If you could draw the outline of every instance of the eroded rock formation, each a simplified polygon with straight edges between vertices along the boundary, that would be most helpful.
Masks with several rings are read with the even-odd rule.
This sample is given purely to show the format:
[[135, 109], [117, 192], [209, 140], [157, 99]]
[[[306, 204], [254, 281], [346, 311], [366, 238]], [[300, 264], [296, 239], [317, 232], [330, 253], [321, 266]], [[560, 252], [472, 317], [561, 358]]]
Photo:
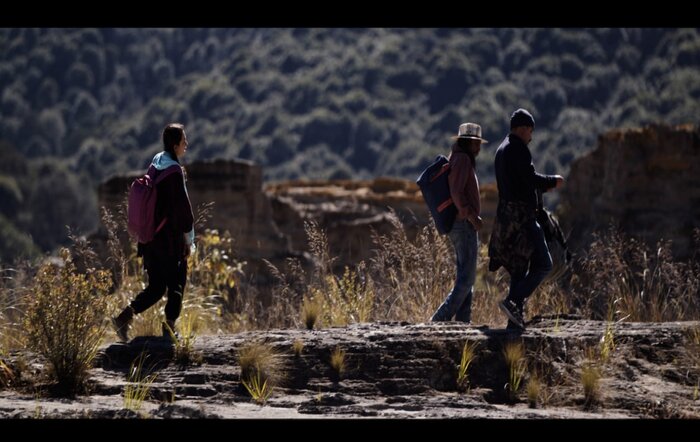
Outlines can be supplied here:
[[589, 243], [591, 232], [607, 229], [610, 224], [619, 227], [625, 234], [642, 238], [653, 247], [659, 239], [673, 240], [673, 253], [680, 258], [688, 258], [693, 252], [692, 232], [694, 228], [700, 228], [700, 188], [698, 174], [700, 170], [700, 127], [689, 125], [674, 126], [660, 125], [652, 125], [641, 128], [612, 130], [600, 136], [595, 150], [575, 160], [572, 164], [568, 179], [562, 191], [560, 213], [565, 229], [571, 230], [571, 243], [574, 248], [580, 248]]

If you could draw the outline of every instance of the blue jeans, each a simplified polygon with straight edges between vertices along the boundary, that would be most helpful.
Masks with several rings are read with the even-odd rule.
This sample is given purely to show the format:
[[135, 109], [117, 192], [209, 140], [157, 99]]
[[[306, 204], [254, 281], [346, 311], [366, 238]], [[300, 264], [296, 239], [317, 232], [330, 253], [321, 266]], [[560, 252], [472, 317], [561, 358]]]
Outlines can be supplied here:
[[471, 321], [471, 307], [474, 283], [476, 278], [476, 268], [478, 249], [478, 234], [468, 220], [456, 220], [448, 235], [455, 250], [456, 262], [456, 280], [453, 288], [445, 300], [432, 317], [430, 321], [449, 321], [455, 315], [455, 320], [468, 323]]
[[524, 303], [527, 297], [529, 297], [552, 269], [553, 265], [546, 241], [542, 230], [538, 223], [533, 219], [524, 226], [534, 245], [534, 249], [530, 259], [528, 271], [511, 275], [511, 281], [508, 299], [512, 300], [522, 309]]

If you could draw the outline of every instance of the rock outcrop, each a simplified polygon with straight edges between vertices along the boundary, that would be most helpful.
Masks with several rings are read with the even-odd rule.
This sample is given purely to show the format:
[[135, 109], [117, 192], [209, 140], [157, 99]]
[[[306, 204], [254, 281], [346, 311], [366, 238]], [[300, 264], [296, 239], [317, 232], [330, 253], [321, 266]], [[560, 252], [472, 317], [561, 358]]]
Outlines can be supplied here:
[[653, 247], [659, 239], [673, 240], [673, 254], [680, 259], [689, 257], [693, 252], [692, 232], [694, 228], [700, 228], [700, 189], [698, 174], [700, 167], [700, 127], [688, 125], [677, 126], [652, 125], [641, 128], [613, 130], [599, 136], [597, 149], [573, 161], [566, 185], [562, 188], [560, 214], [565, 230], [571, 230], [570, 244], [577, 249], [589, 243], [591, 232], [605, 229], [612, 223], [628, 235], [641, 238]]

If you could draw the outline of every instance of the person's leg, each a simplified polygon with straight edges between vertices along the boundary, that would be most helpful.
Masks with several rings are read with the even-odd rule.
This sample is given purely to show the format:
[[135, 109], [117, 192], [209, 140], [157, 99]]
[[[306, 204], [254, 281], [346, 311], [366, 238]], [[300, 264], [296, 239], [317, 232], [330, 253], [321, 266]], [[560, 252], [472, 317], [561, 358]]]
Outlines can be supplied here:
[[471, 323], [471, 309], [473, 294], [473, 288], [475, 281], [479, 246], [478, 241], [478, 234], [470, 224], [471, 229], [467, 229], [467, 247], [465, 255], [465, 267], [467, 292], [462, 303], [456, 311], [455, 320], [467, 323]]
[[464, 300], [468, 290], [468, 277], [466, 257], [468, 247], [467, 228], [474, 230], [467, 220], [462, 221], [456, 220], [451, 230], [448, 235], [452, 243], [455, 252], [456, 272], [455, 284], [445, 300], [433, 315], [430, 321], [450, 321]]
[[515, 290], [511, 289], [511, 293], [509, 296], [521, 309], [526, 298], [530, 296], [551, 270], [553, 266], [551, 256], [542, 230], [535, 220], [527, 224], [527, 232], [533, 243], [533, 252], [530, 259], [529, 268], [526, 276], [516, 284]]
[[[518, 288], [526, 276], [526, 272], [517, 273], [511, 274], [511, 278], [509, 292], [506, 298], [501, 303], [501, 307], [508, 318], [507, 329], [522, 329], [521, 325], [513, 321], [510, 316], [515, 315], [519, 322], [525, 323], [522, 317], [522, 309], [519, 308], [521, 304], [517, 297], [518, 295]], [[510, 308], [512, 307], [508, 304], [512, 302], [515, 308]]]
[[128, 334], [134, 315], [144, 311], [160, 299], [164, 293], [166, 287], [164, 270], [162, 264], [155, 258], [150, 250], [146, 249], [143, 253], [143, 265], [148, 277], [149, 283], [147, 287], [134, 298], [122, 311], [118, 316], [112, 319], [112, 322], [120, 339], [125, 342], [129, 340]]
[[171, 327], [179, 316], [182, 308], [182, 303], [187, 274], [187, 258], [181, 259], [171, 259], [168, 264], [170, 271], [168, 274], [167, 283], [168, 292], [167, 301], [165, 308], [165, 314], [166, 320]]
[[166, 286], [167, 271], [165, 263], [162, 258], [157, 256], [151, 251], [146, 251], [143, 256], [143, 261], [144, 267], [148, 276], [148, 286], [131, 301], [130, 305], [133, 310], [134, 314], [138, 314], [144, 311], [153, 305], [165, 294]]

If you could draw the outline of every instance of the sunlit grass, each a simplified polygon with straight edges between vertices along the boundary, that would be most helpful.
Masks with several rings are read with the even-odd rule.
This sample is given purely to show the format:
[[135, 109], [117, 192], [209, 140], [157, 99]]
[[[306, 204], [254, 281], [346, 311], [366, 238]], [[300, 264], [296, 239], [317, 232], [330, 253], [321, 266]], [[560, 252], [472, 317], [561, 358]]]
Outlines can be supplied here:
[[145, 358], [145, 354], [141, 353], [138, 358], [133, 361], [130, 367], [127, 381], [129, 383], [125, 386], [124, 393], [124, 408], [138, 412], [141, 408], [144, 400], [148, 397], [152, 385], [158, 374], [146, 374], [143, 370], [143, 366]]
[[521, 383], [526, 370], [526, 362], [524, 352], [523, 344], [519, 342], [510, 342], [505, 345], [503, 352], [508, 371], [508, 382], [506, 385], [506, 392], [507, 390], [509, 400], [513, 402], [517, 399], [517, 394], [520, 388]]
[[346, 368], [345, 361], [346, 351], [337, 346], [331, 354], [330, 360], [330, 364], [332, 371], [333, 376], [339, 380], [341, 380]]
[[458, 368], [457, 380], [456, 381], [458, 389], [465, 391], [469, 389], [469, 378], [468, 373], [469, 367], [473, 361], [475, 356], [475, 351], [479, 344], [476, 341], [472, 342], [466, 341], [461, 352], [460, 364]]
[[242, 383], [251, 396], [254, 401], [261, 405], [265, 404], [273, 392], [273, 388], [269, 383], [269, 378], [263, 378], [259, 370], [255, 370], [254, 374], [247, 378], [241, 380]]
[[299, 357], [303, 351], [304, 345], [303, 341], [299, 340], [300, 339], [296, 339], [293, 341], [292, 348], [295, 356]]
[[240, 379], [245, 388], [251, 393], [251, 397], [255, 393], [260, 398], [267, 400], [273, 389], [283, 381], [284, 376], [281, 355], [270, 345], [266, 343], [257, 342], [253, 342], [245, 345], [240, 349], [238, 358], [241, 369]]
[[526, 391], [528, 402], [529, 408], [537, 408], [538, 403], [540, 397], [542, 393], [542, 387], [543, 387], [538, 374], [533, 372], [530, 376], [527, 383], [526, 387]]

